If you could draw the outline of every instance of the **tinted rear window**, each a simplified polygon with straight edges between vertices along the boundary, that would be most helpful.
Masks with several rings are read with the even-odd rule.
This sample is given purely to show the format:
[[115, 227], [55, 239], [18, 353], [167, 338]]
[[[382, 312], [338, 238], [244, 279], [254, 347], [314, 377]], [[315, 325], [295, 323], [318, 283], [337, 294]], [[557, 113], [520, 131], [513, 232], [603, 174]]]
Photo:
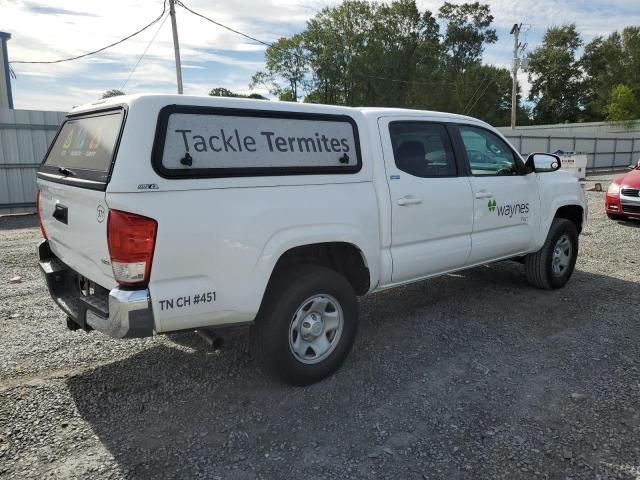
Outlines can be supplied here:
[[65, 176], [68, 180], [81, 179], [99, 182], [106, 182], [111, 166], [115, 149], [122, 124], [123, 114], [122, 110], [118, 110], [94, 115], [68, 119], [63, 125], [42, 166], [41, 171], [45, 173]]

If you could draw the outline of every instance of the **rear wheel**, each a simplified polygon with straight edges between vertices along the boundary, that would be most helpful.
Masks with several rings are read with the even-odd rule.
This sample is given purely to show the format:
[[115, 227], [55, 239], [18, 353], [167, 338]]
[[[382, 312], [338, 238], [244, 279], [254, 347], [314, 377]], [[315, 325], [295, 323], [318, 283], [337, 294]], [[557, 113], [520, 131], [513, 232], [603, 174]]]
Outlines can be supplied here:
[[540, 250], [525, 257], [525, 271], [528, 282], [536, 287], [549, 290], [563, 287], [567, 283], [573, 272], [577, 258], [578, 248], [578, 235], [575, 225], [567, 219], [555, 218], [552, 223], [545, 242]]
[[291, 269], [282, 270], [271, 282], [262, 307], [252, 331], [252, 342], [258, 361], [271, 373], [289, 383], [297, 385], [307, 385], [318, 381], [336, 371], [349, 353], [356, 336], [358, 320], [357, 298], [350, 284], [343, 276], [328, 268], [311, 265], [302, 265]]
[[617, 214], [607, 213], [607, 217], [612, 220], [616, 220], [616, 221], [625, 219], [626, 218], [622, 216]]

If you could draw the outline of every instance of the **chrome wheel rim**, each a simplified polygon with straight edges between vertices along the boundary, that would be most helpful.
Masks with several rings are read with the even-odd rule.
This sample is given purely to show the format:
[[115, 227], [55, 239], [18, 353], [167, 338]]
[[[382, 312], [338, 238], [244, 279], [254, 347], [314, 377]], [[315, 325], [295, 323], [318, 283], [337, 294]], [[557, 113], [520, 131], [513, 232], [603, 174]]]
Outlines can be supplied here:
[[296, 311], [291, 321], [289, 335], [289, 345], [292, 353], [297, 360], [305, 364], [316, 364], [327, 358], [334, 350], [338, 344], [343, 331], [344, 317], [342, 309], [338, 301], [330, 295], [322, 294], [310, 297], [303, 302]]
[[563, 275], [569, 267], [571, 260], [573, 247], [570, 240], [567, 235], [562, 235], [557, 241], [552, 254], [552, 271], [553, 275], [558, 277]]

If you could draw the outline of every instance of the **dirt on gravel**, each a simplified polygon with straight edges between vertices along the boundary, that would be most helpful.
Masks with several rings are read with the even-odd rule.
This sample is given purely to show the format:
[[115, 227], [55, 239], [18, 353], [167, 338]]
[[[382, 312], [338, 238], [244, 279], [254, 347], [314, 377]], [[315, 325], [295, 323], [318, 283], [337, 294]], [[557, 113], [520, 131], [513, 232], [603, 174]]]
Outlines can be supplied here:
[[[361, 325], [354, 349], [340, 371], [326, 380], [303, 389], [284, 385], [264, 376], [251, 358], [245, 333], [230, 336], [221, 350], [214, 350], [193, 332], [118, 342], [100, 334], [66, 331], [63, 313], [51, 301], [39, 273], [34, 250], [40, 236], [34, 217], [0, 217], [0, 478], [73, 478], [344, 479], [348, 478], [429, 479], [539, 478], [640, 479], [640, 222], [614, 222], [603, 216], [603, 192], [588, 192], [590, 219], [580, 238], [580, 255], [574, 276], [565, 288], [552, 292], [537, 290], [526, 283], [522, 265], [509, 261], [428, 280], [360, 299]], [[610, 176], [599, 176], [593, 179], [609, 184]]]

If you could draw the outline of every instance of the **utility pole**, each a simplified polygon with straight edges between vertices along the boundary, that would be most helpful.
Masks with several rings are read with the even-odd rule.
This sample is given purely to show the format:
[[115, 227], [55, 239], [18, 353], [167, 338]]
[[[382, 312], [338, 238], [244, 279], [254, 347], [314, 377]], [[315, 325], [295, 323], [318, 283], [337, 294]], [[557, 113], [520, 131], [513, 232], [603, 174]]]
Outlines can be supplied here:
[[174, 49], [175, 58], [175, 62], [177, 81], [178, 94], [183, 94], [183, 88], [181, 68], [181, 64], [179, 46], [177, 27], [176, 19], [175, 6], [175, 0], [169, 0], [170, 12], [172, 26]]
[[522, 25], [521, 23], [519, 24], [514, 24], [511, 30], [510, 34], [514, 35], [514, 46], [512, 64], [512, 99], [511, 114], [511, 128], [515, 130], [516, 124], [517, 100], [517, 75], [520, 64], [520, 60], [518, 54], [520, 47], [519, 36]]

